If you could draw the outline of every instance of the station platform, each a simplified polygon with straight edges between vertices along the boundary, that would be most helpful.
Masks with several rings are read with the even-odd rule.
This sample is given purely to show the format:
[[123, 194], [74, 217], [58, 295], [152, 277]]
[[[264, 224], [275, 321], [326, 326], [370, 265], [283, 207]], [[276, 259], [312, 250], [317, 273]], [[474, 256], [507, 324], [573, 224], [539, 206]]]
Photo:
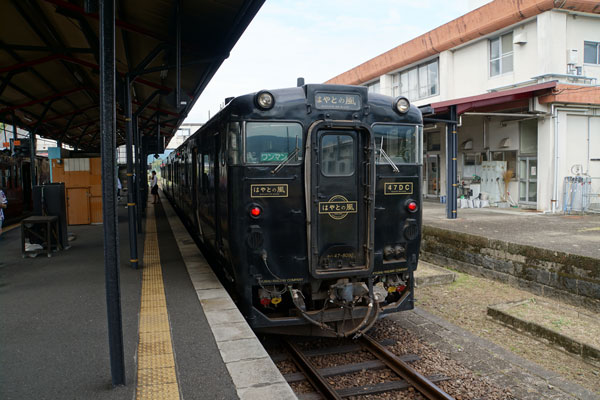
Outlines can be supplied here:
[[103, 230], [101, 225], [70, 226], [68, 231], [76, 236], [70, 249], [54, 253], [52, 257], [22, 258], [20, 248], [20, 229], [10, 229], [0, 236], [0, 303], [2, 310], [0, 329], [0, 399], [44, 398], [49, 399], [77, 398], [94, 399], [265, 399], [267, 393], [280, 399], [296, 398], [215, 276], [164, 196], [158, 205], [148, 204], [143, 234], [138, 235], [139, 270], [130, 269], [126, 203], [119, 204], [120, 282], [126, 378], [128, 385], [115, 388], [111, 386], [103, 260]]
[[423, 205], [423, 236], [421, 244], [421, 260], [452, 268], [465, 273], [499, 281], [528, 291], [534, 294], [559, 300], [600, 313], [600, 214], [573, 215], [553, 214], [509, 208], [471, 208], [457, 209], [457, 219], [447, 219], [445, 204], [426, 201]]
[[573, 214], [568, 215], [560, 213], [552, 214], [546, 214], [535, 211], [510, 208], [458, 208], [456, 219], [446, 219], [446, 205], [432, 200], [424, 202], [423, 211], [423, 224], [429, 226], [445, 229], [468, 234], [556, 251], [600, 259], [600, 214], [589, 214], [585, 215]]

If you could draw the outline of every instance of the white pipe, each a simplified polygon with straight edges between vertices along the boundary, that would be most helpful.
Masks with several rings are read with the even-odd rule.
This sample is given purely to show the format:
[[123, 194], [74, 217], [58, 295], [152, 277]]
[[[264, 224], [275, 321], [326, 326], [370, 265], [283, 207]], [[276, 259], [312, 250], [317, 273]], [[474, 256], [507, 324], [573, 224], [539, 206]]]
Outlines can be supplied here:
[[554, 213], [556, 212], [557, 199], [558, 195], [558, 145], [558, 112], [555, 104], [551, 104], [551, 114], [554, 121], [554, 155], [554, 168], [553, 191], [553, 198], [551, 201], [551, 212]]
[[587, 142], [587, 158], [586, 173], [584, 174], [588, 175], [589, 174], [590, 160], [590, 140], [591, 128], [591, 124], [592, 116], [588, 116], [588, 123]]
[[528, 113], [504, 113], [482, 112], [466, 112], [460, 115], [471, 116], [479, 116], [500, 117], [504, 117], [527, 118], [541, 118], [549, 115], [545, 113], [530, 114]]

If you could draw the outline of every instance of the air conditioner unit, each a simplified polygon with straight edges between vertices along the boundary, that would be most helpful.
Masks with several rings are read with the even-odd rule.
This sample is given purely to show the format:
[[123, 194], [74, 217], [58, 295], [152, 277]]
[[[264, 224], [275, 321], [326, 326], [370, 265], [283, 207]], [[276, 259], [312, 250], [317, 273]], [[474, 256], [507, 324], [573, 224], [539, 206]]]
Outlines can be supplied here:
[[578, 49], [568, 49], [567, 52], [567, 64], [571, 64], [574, 65], [579, 64], [579, 62]]

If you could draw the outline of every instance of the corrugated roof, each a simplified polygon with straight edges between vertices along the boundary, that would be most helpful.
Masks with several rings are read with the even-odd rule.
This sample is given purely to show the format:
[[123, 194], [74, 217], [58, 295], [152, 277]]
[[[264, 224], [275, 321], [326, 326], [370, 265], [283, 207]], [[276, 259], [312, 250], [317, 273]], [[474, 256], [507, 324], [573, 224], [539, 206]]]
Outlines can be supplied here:
[[[89, 150], [97, 150], [99, 146], [99, 93], [98, 14], [85, 12], [83, 0], [2, 0], [0, 6], [0, 121], [11, 123], [15, 120], [19, 126], [32, 131], [38, 125], [38, 134]], [[143, 134], [155, 135], [158, 128], [156, 120], [160, 118], [161, 133], [169, 140], [183, 120], [198, 97], [263, 4], [264, 0], [215, 0], [211, 1], [181, 0], [181, 64], [181, 99], [188, 103], [183, 107], [176, 107], [174, 97], [176, 81], [175, 64], [176, 0], [117, 0], [116, 43], [116, 60], [119, 79], [133, 70], [152, 50], [159, 49], [156, 57], [147, 65], [145, 73], [135, 80], [132, 86], [133, 112], [147, 101], [151, 104], [139, 115], [139, 125]], [[117, 144], [125, 143], [125, 118], [117, 111]]]

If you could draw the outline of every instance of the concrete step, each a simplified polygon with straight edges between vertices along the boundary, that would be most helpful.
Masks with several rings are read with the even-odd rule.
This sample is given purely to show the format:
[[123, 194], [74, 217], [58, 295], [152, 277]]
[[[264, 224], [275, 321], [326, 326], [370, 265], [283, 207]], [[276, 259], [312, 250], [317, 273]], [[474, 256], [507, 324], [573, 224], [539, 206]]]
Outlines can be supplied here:
[[415, 278], [417, 287], [447, 284], [454, 282], [456, 278], [456, 274], [449, 270], [424, 261], [419, 261], [417, 269], [415, 272]]

